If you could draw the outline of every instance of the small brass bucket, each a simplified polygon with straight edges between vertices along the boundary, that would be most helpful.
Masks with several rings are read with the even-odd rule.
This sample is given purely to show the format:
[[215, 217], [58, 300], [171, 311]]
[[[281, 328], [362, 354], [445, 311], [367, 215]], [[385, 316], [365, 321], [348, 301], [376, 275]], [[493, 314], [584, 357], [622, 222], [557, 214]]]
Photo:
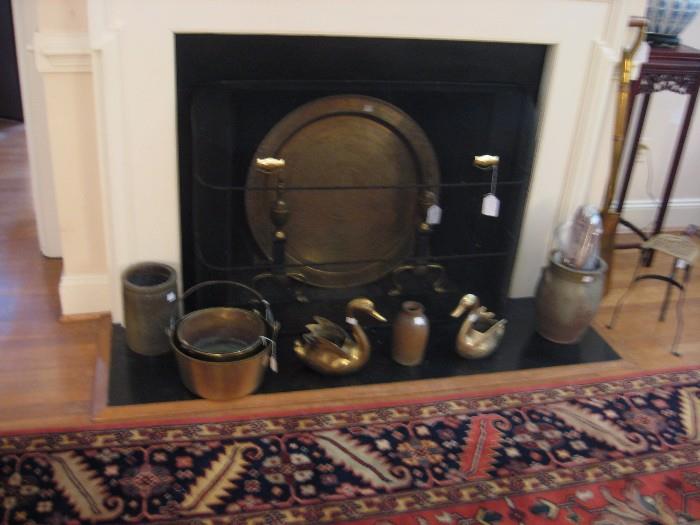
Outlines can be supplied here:
[[261, 384], [275, 346], [278, 325], [274, 320], [269, 304], [258, 292], [242, 284], [231, 281], [207, 281], [196, 285], [185, 292], [180, 299], [181, 303], [187, 296], [204, 287], [215, 285], [230, 285], [246, 291], [254, 297], [252, 303], [264, 309], [264, 317], [257, 310], [233, 307], [212, 307], [193, 311], [178, 319], [172, 318], [169, 332], [170, 344], [174, 351], [181, 380], [190, 391], [204, 398], [214, 400], [226, 400], [244, 396], [254, 392]]
[[182, 318], [177, 324], [175, 335], [178, 346], [183, 352], [192, 357], [210, 361], [227, 361], [245, 358], [259, 351], [266, 343], [260, 336], [270, 337], [270, 331], [266, 325], [264, 319], [257, 313], [243, 308], [223, 307], [215, 307], [193, 311]]
[[174, 351], [181, 380], [188, 389], [195, 394], [206, 399], [215, 400], [229, 400], [248, 395], [256, 391], [262, 383], [266, 369], [269, 363], [270, 347], [266, 346], [260, 351], [246, 358], [230, 361], [208, 361], [191, 357], [185, 354], [178, 346], [175, 339], [171, 336], [171, 345]]

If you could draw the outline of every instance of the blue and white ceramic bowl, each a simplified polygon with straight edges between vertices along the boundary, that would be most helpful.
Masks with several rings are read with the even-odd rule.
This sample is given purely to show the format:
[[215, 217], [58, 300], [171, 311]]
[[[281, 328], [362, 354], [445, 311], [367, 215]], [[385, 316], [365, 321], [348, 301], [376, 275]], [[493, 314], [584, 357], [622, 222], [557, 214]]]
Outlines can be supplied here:
[[648, 3], [646, 16], [649, 21], [648, 33], [650, 42], [654, 44], [675, 46], [679, 44], [678, 36], [692, 20], [700, 8], [700, 0], [649, 0]]

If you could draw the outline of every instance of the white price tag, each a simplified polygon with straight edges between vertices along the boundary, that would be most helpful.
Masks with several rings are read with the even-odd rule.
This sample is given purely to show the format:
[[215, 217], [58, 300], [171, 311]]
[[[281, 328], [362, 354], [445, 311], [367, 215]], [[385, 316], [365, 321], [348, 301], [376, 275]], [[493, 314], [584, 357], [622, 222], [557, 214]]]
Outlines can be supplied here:
[[487, 216], [494, 217], [499, 217], [500, 201], [493, 193], [489, 193], [484, 196], [482, 203], [482, 214]]
[[166, 294], [166, 300], [169, 302], [174, 302], [176, 299], [176, 294], [172, 291]]
[[435, 225], [440, 224], [441, 220], [442, 210], [437, 204], [433, 204], [428, 208], [426, 216], [426, 220], [427, 224], [431, 225]]
[[273, 372], [278, 373], [278, 364], [276, 352], [276, 342], [268, 337], [262, 336], [261, 335], [261, 339], [269, 344], [271, 348], [269, 362], [269, 367]]

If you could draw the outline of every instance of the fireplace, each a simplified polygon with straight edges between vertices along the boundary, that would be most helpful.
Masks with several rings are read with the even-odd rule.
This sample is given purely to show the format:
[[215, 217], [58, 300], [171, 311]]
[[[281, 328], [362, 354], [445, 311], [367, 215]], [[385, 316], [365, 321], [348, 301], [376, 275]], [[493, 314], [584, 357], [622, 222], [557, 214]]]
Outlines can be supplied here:
[[[167, 261], [180, 271], [182, 262], [180, 214], [176, 52], [177, 35], [258, 35], [262, 37], [313, 36], [420, 41], [533, 44], [546, 47], [544, 68], [538, 93], [536, 147], [509, 292], [510, 297], [532, 296], [537, 273], [546, 258], [554, 226], [582, 203], [597, 201], [605, 184], [608, 149], [606, 111], [617, 54], [625, 40], [628, 17], [644, 12], [644, 1], [549, 0], [545, 2], [522, 2], [518, 0], [456, 2], [449, 0], [440, 3], [359, 0], [353, 3], [332, 1], [270, 2], [196, 0], [153, 0], [147, 3], [116, 0], [100, 0], [87, 4], [85, 33], [52, 34], [42, 31], [36, 45], [38, 62], [49, 72], [91, 72], [94, 86], [99, 169], [89, 174], [98, 179], [100, 217], [80, 216], [87, 230], [100, 223], [107, 257], [105, 266], [87, 265], [83, 251], [64, 246], [66, 263], [60, 287], [63, 314], [108, 310], [117, 324], [122, 322], [120, 274], [129, 264], [145, 260]], [[253, 63], [257, 48], [239, 55], [220, 58], [230, 64]], [[60, 209], [73, 207], [70, 198], [58, 203]], [[496, 63], [495, 59], [478, 65], [484, 68]], [[366, 62], [371, 64], [374, 53], [366, 53]]]
[[[141, 261], [163, 261], [175, 267], [185, 287], [210, 276], [186, 258], [187, 224], [193, 217], [180, 210], [185, 187], [179, 173], [183, 159], [180, 147], [193, 148], [192, 137], [183, 145], [183, 120], [179, 112], [177, 47], [183, 38], [209, 36], [270, 39], [302, 38], [356, 39], [441, 45], [526, 45], [542, 51], [542, 64], [533, 83], [529, 122], [536, 130], [528, 135], [535, 144], [519, 144], [523, 166], [503, 165], [499, 190], [504, 208], [500, 219], [506, 221], [508, 213], [518, 213], [520, 222], [508, 220], [512, 252], [501, 259], [504, 269], [491, 262], [477, 265], [473, 272], [450, 272], [450, 278], [462, 286], [482, 294], [490, 307], [511, 318], [518, 317], [501, 309], [501, 299], [533, 296], [537, 275], [549, 251], [552, 229], [580, 204], [598, 201], [604, 187], [608, 161], [608, 102], [612, 92], [614, 66], [625, 40], [628, 18], [643, 13], [643, 0], [555, 0], [524, 2], [517, 0], [442, 1], [438, 2], [302, 0], [298, 2], [262, 2], [243, 0], [152, 0], [146, 3], [120, 0], [97, 0], [87, 3], [84, 34], [51, 35], [41, 30], [36, 48], [37, 61], [50, 73], [92, 74], [95, 102], [99, 170], [81, 170], [98, 189], [102, 217], [76, 217], [89, 225], [102, 224], [107, 263], [86, 265], [83, 252], [66, 245], [61, 301], [64, 314], [109, 310], [116, 325], [123, 323], [120, 274], [128, 265]], [[433, 70], [430, 64], [414, 78], [370, 78], [376, 85], [363, 87], [358, 73], [353, 91], [323, 83], [340, 77], [317, 78], [315, 100], [330, 93], [369, 94], [398, 106], [429, 132], [430, 125], [403, 100], [411, 98], [407, 92], [392, 96], [377, 90], [376, 81], [425, 80]], [[446, 213], [430, 242], [434, 256], [450, 253], [440, 239], [452, 209], [448, 197], [463, 202], [452, 189], [439, 195]], [[204, 71], [214, 72], [221, 65], [255, 64], [256, 49], [246, 48], [240, 53], [197, 65]], [[166, 376], [137, 362], [126, 369], [126, 384], [145, 374], [150, 379]], [[502, 184], [524, 167], [530, 178], [524, 186]], [[470, 169], [462, 181], [481, 184], [488, 176]], [[460, 146], [454, 150], [466, 155], [489, 152], [492, 138], [481, 135], [485, 149], [471, 153]], [[266, 262], [252, 242], [248, 254], [256, 264]], [[512, 361], [520, 368], [539, 365], [528, 356]], [[571, 356], [550, 353], [550, 364], [561, 364]], [[482, 239], [467, 238], [460, 245], [475, 250]], [[439, 160], [442, 179], [450, 176], [448, 160]], [[285, 113], [281, 110], [259, 134], [263, 136]], [[309, 68], [323, 65], [317, 54], [304, 64]], [[375, 53], [367, 52], [363, 64], [376, 65]], [[497, 63], [497, 58], [476, 65], [475, 72]], [[523, 338], [511, 325], [505, 337]], [[334, 312], [345, 297], [330, 300]], [[58, 208], [72, 209], [69, 196]], [[471, 228], [457, 231], [462, 235], [485, 229]], [[114, 398], [115, 405], [138, 401]], [[238, 168], [246, 170], [250, 159], [246, 157]], [[496, 279], [472, 277], [482, 272]], [[381, 334], [375, 334], [376, 345], [382, 345]], [[439, 317], [440, 308], [426, 304]], [[115, 329], [115, 343], [119, 343], [120, 329]], [[385, 297], [385, 286], [374, 295]], [[478, 209], [478, 201], [466, 207]], [[250, 235], [243, 229], [235, 235]]]
[[[391, 269], [361, 286], [303, 286], [310, 303], [299, 305], [288, 292], [272, 283], [259, 289], [271, 300], [287, 334], [299, 333], [313, 315], [342, 316], [344, 303], [355, 296], [368, 296], [387, 311], [396, 311], [401, 301], [410, 298], [425, 303], [432, 320], [443, 320], [465, 292], [477, 293], [486, 305], [501, 315], [509, 286], [531, 174], [540, 82], [547, 49], [545, 45], [465, 42], [410, 39], [253, 35], [176, 34], [182, 278], [185, 289], [202, 281], [226, 279], [251, 283], [255, 275], [266, 270], [271, 263], [253, 238], [254, 221], [270, 222], [267, 208], [252, 216], [245, 203], [255, 189], [247, 181], [259, 145], [280, 120], [301, 106], [329, 96], [363, 96], [395, 106], [421, 127], [435, 152], [439, 182], [430, 190], [438, 193], [443, 218], [426, 241], [427, 261], [445, 267], [445, 293], [434, 293], [426, 279], [414, 278], [408, 273], [400, 277], [403, 293], [393, 298], [387, 294], [394, 287]], [[500, 156], [496, 193], [502, 202], [498, 218], [481, 215], [481, 200], [491, 187], [491, 175], [472, 166], [474, 155], [491, 154]], [[358, 175], [362, 190], [350, 182], [330, 192], [364, 192], [363, 196], [392, 189], [372, 186], [380, 181]], [[304, 187], [287, 187], [284, 194], [297, 205], [296, 214], [305, 212]], [[225, 299], [212, 293], [198, 298], [189, 306], [198, 307]], [[349, 272], [359, 266], [345, 260], [317, 264], [321, 270], [345, 262]], [[350, 228], [357, 218], [350, 215], [339, 226]], [[396, 264], [416, 264], [414, 253]], [[361, 259], [364, 263], [375, 254], [367, 251]], [[299, 243], [292, 235], [287, 244]], [[284, 269], [295, 271], [294, 263]], [[293, 205], [289, 216], [296, 218]]]

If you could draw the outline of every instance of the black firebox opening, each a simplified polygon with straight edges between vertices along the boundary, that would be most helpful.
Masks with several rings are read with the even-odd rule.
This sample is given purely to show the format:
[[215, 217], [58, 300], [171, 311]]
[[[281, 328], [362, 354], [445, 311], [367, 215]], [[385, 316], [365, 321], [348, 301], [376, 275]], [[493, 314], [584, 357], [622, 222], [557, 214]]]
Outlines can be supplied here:
[[[312, 100], [335, 94], [359, 94], [379, 98], [401, 108], [422, 127], [437, 153], [442, 183], [450, 186], [441, 191], [442, 221], [431, 237], [430, 254], [446, 268], [449, 279], [449, 293], [436, 295], [417, 284], [402, 297], [388, 298], [386, 281], [344, 290], [309, 289], [310, 304], [296, 305], [287, 295], [270, 292], [273, 306], [287, 334], [298, 333], [314, 314], [340, 321], [346, 300], [357, 295], [371, 296], [391, 317], [403, 299], [421, 300], [433, 322], [449, 322], [448, 312], [464, 292], [476, 293], [491, 310], [501, 313], [508, 290], [530, 178], [538, 109], [538, 92], [547, 47], [541, 45], [377, 38], [248, 35], [180, 34], [176, 38], [179, 165], [183, 284], [185, 288], [209, 279], [229, 279], [248, 282], [268, 264], [252, 237], [243, 205], [246, 176], [257, 147], [271, 128], [292, 110]], [[481, 216], [481, 199], [489, 190], [490, 176], [472, 166], [473, 156], [487, 153], [501, 156], [497, 193], [502, 202], [500, 218]], [[190, 307], [225, 301], [225, 297], [211, 292], [204, 297], [196, 297]]]

